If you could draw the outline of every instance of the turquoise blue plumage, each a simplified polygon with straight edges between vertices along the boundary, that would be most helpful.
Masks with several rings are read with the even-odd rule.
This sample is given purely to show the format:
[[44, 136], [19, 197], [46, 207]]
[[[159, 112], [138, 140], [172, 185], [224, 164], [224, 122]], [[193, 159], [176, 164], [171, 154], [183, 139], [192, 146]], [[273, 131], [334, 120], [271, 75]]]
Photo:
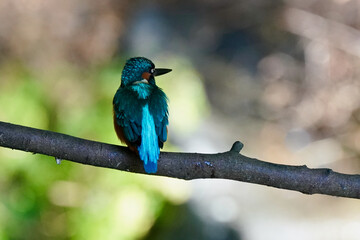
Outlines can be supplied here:
[[117, 134], [120, 140], [128, 145], [130, 149], [138, 153], [139, 157], [144, 163], [144, 168], [147, 173], [155, 173], [157, 170], [157, 162], [159, 158], [160, 150], [167, 139], [168, 111], [168, 99], [164, 92], [156, 85], [155, 76], [161, 75], [171, 71], [170, 69], [156, 69], [154, 64], [148, 59], [142, 57], [130, 58], [126, 63], [122, 72], [121, 84], [115, 95], [113, 100], [114, 120], [114, 126]]

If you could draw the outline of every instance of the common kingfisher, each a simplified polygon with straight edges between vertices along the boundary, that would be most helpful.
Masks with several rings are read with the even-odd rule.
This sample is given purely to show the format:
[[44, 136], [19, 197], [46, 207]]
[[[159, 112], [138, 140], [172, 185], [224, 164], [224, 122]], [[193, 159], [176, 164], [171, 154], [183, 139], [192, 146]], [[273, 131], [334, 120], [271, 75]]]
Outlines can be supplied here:
[[156, 84], [155, 77], [173, 71], [170, 69], [156, 68], [153, 62], [146, 58], [142, 57], [137, 57], [128, 59], [122, 71], [121, 84], [116, 93], [113, 99], [114, 125], [115, 130], [119, 139], [129, 147], [129, 149], [137, 153], [144, 164], [144, 168], [147, 173], [155, 173], [157, 170], [157, 162], [159, 158], [160, 150], [167, 139], [168, 111], [168, 99], [165, 93]]

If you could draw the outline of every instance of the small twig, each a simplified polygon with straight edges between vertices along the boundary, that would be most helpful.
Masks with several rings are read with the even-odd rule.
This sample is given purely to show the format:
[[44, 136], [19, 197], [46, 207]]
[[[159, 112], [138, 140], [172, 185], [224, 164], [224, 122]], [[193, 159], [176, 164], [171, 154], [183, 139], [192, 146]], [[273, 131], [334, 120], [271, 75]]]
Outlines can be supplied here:
[[[240, 142], [235, 142], [230, 151], [216, 154], [182, 153], [162, 152], [158, 163], [158, 171], [156, 175], [178, 178], [187, 180], [203, 178], [221, 178], [253, 183], [297, 191], [308, 194], [322, 194], [352, 198], [360, 198], [360, 175], [352, 175], [337, 173], [329, 169], [310, 169], [305, 166], [293, 166], [270, 163], [247, 157], [239, 153], [244, 145]], [[142, 163], [137, 156], [124, 147], [82, 139], [58, 133], [0, 122], [0, 146], [52, 156], [58, 159], [65, 159], [84, 164], [145, 174]]]
[[240, 141], [236, 141], [232, 146], [230, 150], [230, 151], [234, 151], [238, 153], [240, 153], [240, 152], [242, 149], [244, 145]]

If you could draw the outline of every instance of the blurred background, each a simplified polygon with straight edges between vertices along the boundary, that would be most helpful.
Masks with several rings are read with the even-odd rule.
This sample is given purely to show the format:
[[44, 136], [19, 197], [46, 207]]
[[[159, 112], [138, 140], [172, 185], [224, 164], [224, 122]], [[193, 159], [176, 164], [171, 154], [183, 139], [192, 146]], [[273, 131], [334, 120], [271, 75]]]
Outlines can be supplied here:
[[[133, 56], [149, 57], [159, 67], [173, 68], [173, 72], [156, 80], [170, 98], [170, 119], [169, 138], [165, 151], [176, 151], [214, 153], [228, 151], [234, 141], [239, 140], [245, 144], [243, 154], [276, 163], [314, 167], [328, 167], [340, 172], [352, 174], [360, 173], [360, 0], [250, 0], [246, 1], [224, 0], [159, 0], [155, 1], [75, 0], [0, 0], [0, 120], [22, 125], [55, 131], [83, 138], [115, 144], [119, 144], [112, 126], [112, 98], [120, 84], [120, 76], [125, 60]], [[358, 239], [360, 235], [360, 202], [356, 200], [317, 195], [309, 196], [296, 192], [225, 180], [199, 180], [187, 182], [169, 178], [145, 176], [77, 164], [64, 161], [58, 166], [53, 158], [0, 148], [0, 239], [250, 239]]]

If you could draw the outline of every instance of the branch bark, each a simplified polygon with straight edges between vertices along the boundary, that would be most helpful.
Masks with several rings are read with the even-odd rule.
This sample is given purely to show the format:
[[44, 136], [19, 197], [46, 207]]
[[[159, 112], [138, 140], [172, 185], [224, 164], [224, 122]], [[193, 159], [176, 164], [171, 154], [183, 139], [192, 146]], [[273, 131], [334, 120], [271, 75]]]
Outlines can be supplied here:
[[[219, 178], [259, 184], [284, 189], [294, 190], [307, 194], [322, 194], [360, 199], [360, 175], [351, 175], [338, 173], [326, 168], [320, 169], [311, 169], [305, 166], [293, 166], [270, 163], [247, 157], [239, 153], [243, 146], [241, 142], [235, 142], [230, 151], [222, 153], [212, 154], [188, 153], [162, 152], [158, 162], [158, 171], [155, 175], [164, 176], [188, 180], [203, 178]], [[121, 170], [136, 173], [146, 174], [143, 169], [142, 163], [136, 155], [124, 147], [82, 139], [63, 134], [16, 125], [0, 121], [0, 146], [30, 152], [43, 154], [79, 163]]]

